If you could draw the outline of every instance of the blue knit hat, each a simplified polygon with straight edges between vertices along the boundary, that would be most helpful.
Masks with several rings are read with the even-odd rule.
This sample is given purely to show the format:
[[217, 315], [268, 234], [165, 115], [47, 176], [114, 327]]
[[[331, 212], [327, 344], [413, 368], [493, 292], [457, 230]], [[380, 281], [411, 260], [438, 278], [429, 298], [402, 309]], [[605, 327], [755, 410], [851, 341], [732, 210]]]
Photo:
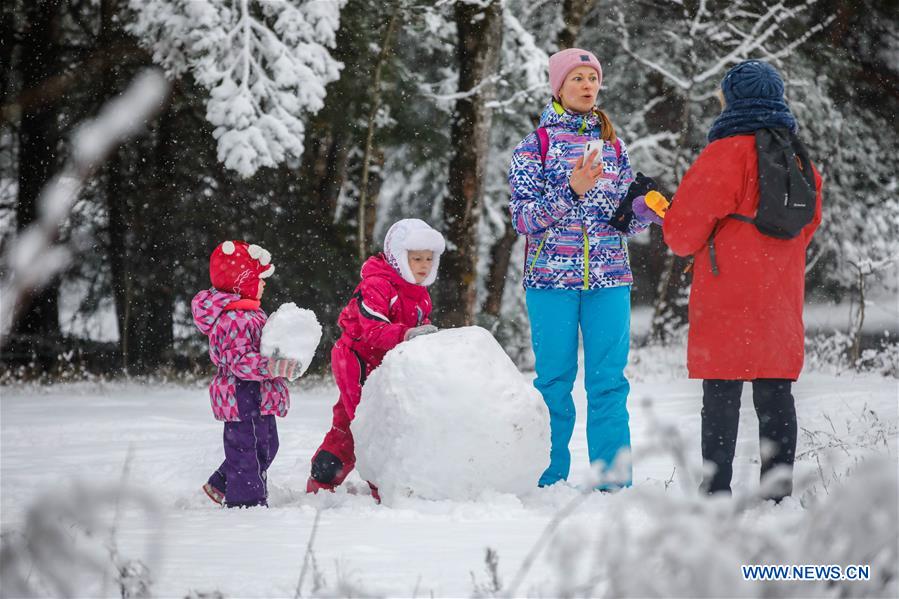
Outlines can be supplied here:
[[729, 70], [721, 83], [721, 87], [728, 105], [738, 103], [742, 100], [762, 99], [775, 101], [784, 99], [784, 82], [776, 69], [769, 64], [758, 60], [749, 60], [738, 64]]
[[784, 82], [777, 70], [768, 63], [757, 60], [749, 60], [740, 63], [731, 68], [722, 80], [721, 87], [726, 103], [724, 111], [717, 117], [708, 134], [709, 142], [729, 136], [750, 134], [762, 128], [785, 128], [795, 133], [799, 127], [784, 98]]

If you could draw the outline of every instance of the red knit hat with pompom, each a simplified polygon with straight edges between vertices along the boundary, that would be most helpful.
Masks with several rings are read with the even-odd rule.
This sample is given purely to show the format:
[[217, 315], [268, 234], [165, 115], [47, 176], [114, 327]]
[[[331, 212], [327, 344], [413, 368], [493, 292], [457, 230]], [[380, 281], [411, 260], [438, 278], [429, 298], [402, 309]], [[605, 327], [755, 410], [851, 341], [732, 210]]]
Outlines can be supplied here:
[[273, 274], [275, 267], [271, 263], [271, 253], [257, 245], [251, 245], [244, 241], [225, 241], [215, 248], [210, 258], [210, 277], [212, 285], [220, 291], [240, 294], [242, 298], [257, 299], [260, 280], [267, 278]]

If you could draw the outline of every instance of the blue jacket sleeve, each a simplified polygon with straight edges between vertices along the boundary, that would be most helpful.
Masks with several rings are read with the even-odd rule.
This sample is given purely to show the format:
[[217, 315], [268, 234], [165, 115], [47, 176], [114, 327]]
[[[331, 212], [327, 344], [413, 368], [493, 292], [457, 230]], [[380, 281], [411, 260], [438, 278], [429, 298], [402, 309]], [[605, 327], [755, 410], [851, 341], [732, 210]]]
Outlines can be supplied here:
[[552, 172], [548, 178], [541, 159], [538, 136], [535, 131], [524, 139], [516, 148], [513, 154], [508, 177], [511, 189], [510, 209], [513, 227], [520, 234], [538, 234], [551, 227], [559, 221], [577, 204], [578, 200], [569, 185], [567, 172]]

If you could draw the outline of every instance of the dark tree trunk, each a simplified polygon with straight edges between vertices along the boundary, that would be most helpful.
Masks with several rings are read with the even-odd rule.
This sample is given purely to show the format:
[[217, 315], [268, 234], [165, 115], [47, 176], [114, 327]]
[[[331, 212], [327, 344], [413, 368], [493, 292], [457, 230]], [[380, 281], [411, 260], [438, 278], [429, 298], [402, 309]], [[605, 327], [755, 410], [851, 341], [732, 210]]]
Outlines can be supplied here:
[[[19, 134], [17, 223], [20, 231], [38, 219], [38, 201], [40, 192], [58, 168], [58, 148], [60, 136], [58, 125], [58, 105], [51, 102], [34, 103], [22, 113]], [[35, 88], [56, 74], [61, 65], [59, 44], [60, 0], [34, 0], [25, 4], [26, 28], [23, 38], [22, 65], [23, 89]], [[38, 344], [47, 344], [51, 348], [60, 335], [58, 308], [59, 280], [55, 279], [40, 291], [23, 301], [29, 303], [15, 329], [16, 334], [27, 336], [34, 341], [33, 347], [41, 354]]]
[[370, 172], [367, 179], [366, 190], [366, 198], [365, 235], [367, 251], [370, 253], [377, 244], [373, 238], [375, 225], [377, 220], [378, 205], [378, 201], [383, 180], [383, 169], [385, 162], [385, 156], [382, 148], [377, 147], [372, 150]]
[[[131, 373], [144, 374], [171, 363], [173, 354], [174, 270], [179, 256], [171, 228], [174, 224], [174, 208], [178, 192], [176, 181], [176, 141], [174, 137], [174, 112], [171, 108], [160, 115], [152, 163], [153, 179], [145, 184], [148, 193], [140, 195], [143, 200], [135, 202], [131, 227], [135, 232], [128, 270], [131, 281], [130, 314], [125, 332], [129, 350], [127, 367]], [[149, 143], [143, 143], [141, 149], [152, 147]]]
[[[14, 69], [13, 61], [14, 51], [16, 44], [15, 15], [16, 8], [11, 2], [7, 2], [0, 11], [0, 106], [6, 103], [6, 98], [12, 94], [12, 81]], [[5, 115], [0, 115], [0, 122], [5, 119]]]
[[441, 322], [444, 326], [465, 326], [473, 322], [476, 305], [477, 232], [483, 196], [483, 183], [487, 154], [492, 112], [486, 105], [493, 97], [494, 85], [486, 79], [495, 73], [498, 63], [502, 31], [502, 6], [497, 0], [484, 7], [459, 2], [455, 7], [455, 20], [457, 28], [457, 55], [459, 66], [459, 90], [466, 95], [456, 101], [451, 131], [450, 145], [454, 150], [449, 167], [448, 194], [442, 207], [449, 248], [442, 259], [439, 283], [439, 294]]
[[518, 238], [518, 234], [511, 225], [511, 220], [507, 218], [503, 235], [492, 245], [490, 253], [490, 267], [486, 284], [487, 294], [482, 310], [487, 315], [498, 317], [501, 311], [507, 273], [510, 265], [512, 250]]
[[575, 47], [577, 39], [579, 35], [586, 16], [592, 9], [597, 0], [564, 0], [563, 7], [563, 29], [558, 33], [557, 40], [557, 44], [560, 50]]
[[[381, 105], [382, 97], [381, 81], [383, 68], [389, 57], [391, 51], [393, 38], [401, 16], [401, 3], [397, 2], [387, 23], [381, 43], [381, 48], [374, 68], [371, 86], [369, 91], [370, 105], [367, 122], [367, 132], [364, 150], [359, 203], [357, 214], [357, 250], [360, 264], [365, 261], [372, 247], [372, 234], [376, 217], [381, 180], [379, 167], [383, 165], [383, 152], [375, 145], [375, 121]], [[372, 158], [380, 163], [375, 165], [375, 169], [371, 169]], [[370, 180], [371, 170], [374, 170], [374, 181]]]
[[[129, 331], [131, 318], [130, 283], [128, 272], [128, 249], [127, 238], [128, 224], [131, 219], [128, 213], [129, 200], [124, 183], [125, 176], [123, 155], [126, 149], [120, 147], [110, 157], [105, 166], [107, 176], [105, 182], [105, 193], [107, 205], [110, 272], [117, 321], [122, 367], [126, 370], [130, 360]], [[116, 10], [116, 0], [102, 0], [100, 17], [101, 21], [99, 40], [101, 53], [112, 53], [121, 36], [113, 21]], [[117, 93], [120, 69], [117, 65], [111, 64], [103, 73], [101, 99], [112, 97]]]
[[328, 85], [324, 107], [311, 119], [307, 127], [301, 164], [298, 173], [299, 197], [295, 198], [297, 209], [302, 210], [302, 221], [313, 221], [315, 225], [333, 229], [333, 223], [340, 192], [347, 180], [349, 156], [352, 148], [362, 146], [365, 141], [365, 131], [360, 125], [364, 95], [359, 93], [358, 77], [370, 72], [373, 66], [362, 58], [371, 55], [367, 45], [381, 37], [376, 35], [377, 30], [369, 31], [371, 24], [365, 11], [369, 5], [361, 0], [350, 0], [342, 15], [333, 56], [345, 64], [340, 79]]
[[[358, 280], [357, 232], [345, 221], [335, 222], [338, 199], [349, 178], [358, 184], [360, 169], [351, 168], [350, 158], [354, 148], [364, 152], [366, 137], [367, 98], [359, 78], [369, 82], [374, 65], [370, 44], [383, 42], [383, 32], [379, 25], [387, 21], [388, 14], [372, 15], [368, 0], [350, 0], [341, 15], [341, 24], [333, 56], [345, 64], [340, 79], [328, 84], [324, 107], [311, 119], [307, 128], [301, 164], [294, 180], [287, 186], [285, 218], [279, 223], [281, 235], [294, 239], [297, 250], [310, 249], [311, 258], [277, 264], [279, 282], [291, 277], [293, 284], [290, 301], [317, 305], [316, 311], [323, 326], [322, 347], [331, 344], [341, 333], [336, 324], [338, 314]], [[368, 186], [369, 199], [376, 201], [381, 183], [379, 169], [383, 158], [379, 149], [373, 154]], [[370, 240], [376, 212], [366, 212], [366, 235]]]
[[107, 163], [106, 192], [108, 221], [108, 254], [110, 262], [110, 274], [118, 329], [120, 350], [124, 368], [127, 364], [129, 350], [127, 337], [125, 333], [129, 326], [130, 315], [129, 308], [129, 284], [127, 274], [127, 251], [126, 232], [129, 219], [127, 215], [128, 202], [123, 193], [122, 174], [123, 163], [120, 149], [112, 155]]
[[[665, 248], [665, 261], [656, 287], [649, 339], [664, 344], [668, 342], [672, 334], [681, 329], [688, 323], [688, 309], [689, 279], [686, 273], [687, 260], [677, 256]], [[680, 123], [681, 134], [674, 166], [675, 180], [680, 182], [690, 165], [690, 156], [695, 154], [696, 148], [691, 147], [695, 134], [695, 124], [689, 98], [692, 88], [684, 94]], [[695, 4], [689, 4], [689, 16], [695, 15], [698, 8]], [[689, 79], [693, 79], [693, 73], [688, 71]], [[697, 68], [695, 61], [691, 69]]]
[[[150, 136], [126, 144], [111, 155], [106, 167], [105, 192], [107, 205], [110, 273], [117, 318], [122, 368], [133, 374], [147, 373], [170, 362], [173, 356], [174, 270], [177, 256], [172, 229], [177, 190], [175, 166], [176, 162], [175, 115], [171, 106], [159, 117]], [[116, 20], [120, 6], [119, 0], [103, 0], [101, 4], [99, 45], [108, 67], [103, 73], [101, 101], [118, 95], [137, 68], [150, 63], [149, 57], [124, 36]], [[122, 62], [123, 50], [130, 60]]]
[[333, 219], [341, 188], [346, 179], [347, 164], [350, 145], [347, 141], [345, 132], [338, 130], [320, 112], [307, 131], [305, 146], [298, 177], [304, 204], [308, 205], [310, 215], [318, 222], [330, 224]]
[[[868, 106], [870, 110], [892, 120], [893, 115], [891, 102], [884, 101], [884, 95], [892, 96], [894, 100], [899, 99], [899, 74], [894, 64], [889, 59], [890, 53], [880, 51], [885, 41], [896, 37], [888, 25], [891, 21], [886, 15], [895, 10], [895, 2], [876, 3], [848, 2], [836, 0], [828, 0], [813, 7], [810, 22], [817, 22], [832, 15], [836, 18], [825, 30], [824, 34], [829, 45], [850, 58], [853, 67], [850, 80], [854, 83], [850, 89], [834, 90], [841, 100]], [[829, 53], [823, 51], [822, 56], [827, 57]]]

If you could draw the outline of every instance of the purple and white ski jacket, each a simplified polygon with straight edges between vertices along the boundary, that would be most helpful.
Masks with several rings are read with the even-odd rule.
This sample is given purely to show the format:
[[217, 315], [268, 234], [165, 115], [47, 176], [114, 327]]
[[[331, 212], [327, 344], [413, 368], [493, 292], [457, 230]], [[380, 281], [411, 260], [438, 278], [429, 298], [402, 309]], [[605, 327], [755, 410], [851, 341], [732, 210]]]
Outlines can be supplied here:
[[237, 380], [259, 381], [261, 398], [260, 413], [266, 415], [286, 416], [290, 405], [289, 394], [285, 380], [279, 377], [273, 378], [268, 369], [268, 359], [260, 354], [261, 333], [268, 316], [261, 310], [226, 310], [226, 306], [240, 299], [240, 295], [221, 292], [215, 288], [199, 292], [192, 300], [192, 312], [197, 328], [209, 338], [209, 354], [218, 371], [209, 388], [212, 409], [216, 420], [239, 421], [235, 389]]
[[[541, 159], [540, 147], [537, 132], [530, 133], [514, 150], [509, 173], [511, 189], [510, 209], [513, 226], [519, 234], [527, 235], [527, 250], [523, 283], [526, 288], [594, 289], [629, 285], [633, 282], [625, 236], [608, 224], [634, 178], [625, 144], [620, 141], [620, 156], [611, 142], [605, 142], [602, 154], [604, 173], [599, 181], [580, 201], [569, 187], [569, 177], [587, 141], [601, 138], [601, 126], [597, 114], [573, 114], [550, 102], [541, 117], [540, 126], [546, 129], [549, 141], [544, 165]], [[649, 226], [632, 219], [627, 235], [637, 234]]]

